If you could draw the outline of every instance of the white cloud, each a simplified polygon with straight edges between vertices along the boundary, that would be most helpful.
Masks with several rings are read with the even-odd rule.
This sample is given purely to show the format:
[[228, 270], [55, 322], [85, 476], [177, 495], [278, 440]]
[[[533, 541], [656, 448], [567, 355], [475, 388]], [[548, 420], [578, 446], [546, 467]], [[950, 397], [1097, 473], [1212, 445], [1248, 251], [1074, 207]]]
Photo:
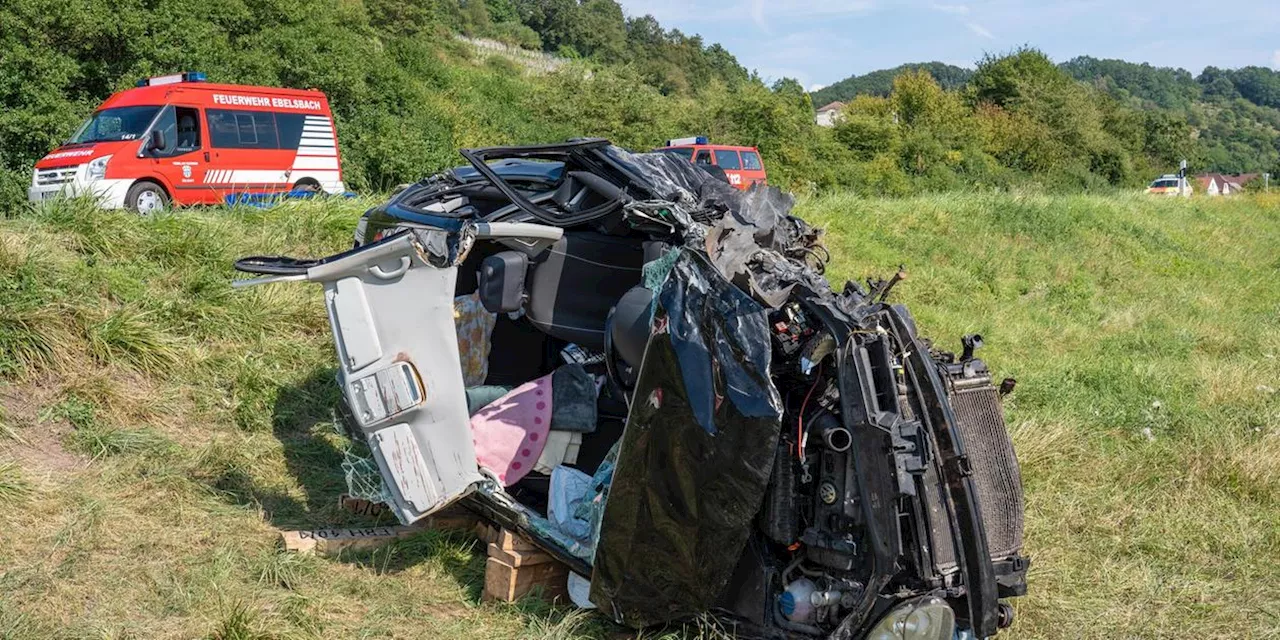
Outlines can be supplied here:
[[765, 18], [765, 0], [754, 0], [751, 2], [750, 13], [752, 19], [760, 29], [767, 33], [771, 32], [769, 25]]
[[620, 0], [625, 14], [637, 17], [647, 15], [652, 15], [661, 22], [664, 28], [673, 28], [679, 23], [693, 18], [698, 14], [687, 0]]
[[670, 28], [683, 21], [712, 22], [741, 22], [749, 19], [764, 31], [771, 32], [770, 22], [788, 21], [793, 22], [819, 17], [828, 17], [861, 13], [876, 8], [878, 0], [619, 0], [625, 14], [633, 16], [651, 14], [662, 22], [664, 27]]
[[866, 12], [876, 8], [878, 0], [736, 0], [730, 1], [704, 0], [657, 0], [653, 1], [633, 0], [621, 0], [622, 8], [629, 15], [651, 14], [663, 22], [663, 27], [669, 27], [667, 22], [677, 22], [682, 19], [698, 19], [707, 22], [741, 22], [746, 17], [765, 33], [773, 33], [773, 24], [781, 21], [794, 22], [815, 18], [828, 18]]
[[812, 84], [808, 90], [810, 93], [819, 91], [828, 85], [818, 83], [816, 84]]
[[841, 35], [824, 29], [816, 29], [775, 36], [756, 38], [759, 50], [768, 52], [768, 56], [757, 60], [748, 59], [743, 61], [745, 65], [756, 70], [768, 82], [787, 77], [794, 78], [806, 86], [819, 79], [812, 76], [811, 61], [827, 58], [846, 59], [853, 54], [849, 49], [850, 41]]
[[971, 12], [969, 6], [962, 4], [950, 4], [932, 3], [928, 6], [935, 11], [955, 15], [967, 15]]
[[995, 36], [990, 31], [980, 24], [970, 21], [966, 21], [965, 26], [973, 33], [983, 38], [990, 39], [995, 39]]

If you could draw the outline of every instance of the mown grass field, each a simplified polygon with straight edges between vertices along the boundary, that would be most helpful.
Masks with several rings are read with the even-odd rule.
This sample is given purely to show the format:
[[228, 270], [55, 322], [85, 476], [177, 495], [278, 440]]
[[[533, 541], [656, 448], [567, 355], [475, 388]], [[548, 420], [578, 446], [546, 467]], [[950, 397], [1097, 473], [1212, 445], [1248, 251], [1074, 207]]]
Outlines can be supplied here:
[[[591, 615], [554, 609], [532, 598], [516, 605], [479, 604], [484, 550], [468, 537], [424, 534], [381, 551], [328, 560], [290, 555], [276, 549], [277, 530], [363, 521], [337, 510], [343, 442], [333, 428], [332, 354], [318, 288], [295, 284], [232, 292], [230, 262], [242, 255], [272, 253], [314, 255], [349, 247], [351, 227], [367, 202], [289, 204], [274, 210], [191, 210], [147, 220], [70, 203], [39, 211], [17, 204], [0, 211], [0, 638], [538, 638], [615, 637], [622, 631]], [[972, 195], [875, 201], [837, 195], [802, 202], [799, 213], [828, 229], [834, 280], [908, 267], [911, 276], [894, 294], [912, 307], [924, 331], [946, 346], [975, 331], [986, 337], [985, 356], [999, 374], [1021, 381], [1007, 406], [1027, 490], [1031, 595], [1019, 601], [1012, 638], [1280, 638], [1280, 232], [1280, 199], [1153, 200], [1140, 197]], [[714, 630], [693, 628], [646, 635], [714, 636]]]

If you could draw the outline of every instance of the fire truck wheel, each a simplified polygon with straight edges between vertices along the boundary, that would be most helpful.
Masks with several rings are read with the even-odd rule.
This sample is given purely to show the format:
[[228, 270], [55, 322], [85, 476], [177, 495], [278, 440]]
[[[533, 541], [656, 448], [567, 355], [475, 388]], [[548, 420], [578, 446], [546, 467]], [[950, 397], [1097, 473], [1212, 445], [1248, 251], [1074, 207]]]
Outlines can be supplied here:
[[125, 198], [125, 205], [127, 209], [143, 216], [162, 211], [169, 206], [169, 196], [160, 185], [149, 181], [139, 181], [130, 187]]
[[309, 179], [301, 179], [293, 187], [293, 191], [303, 191], [311, 193], [316, 193], [320, 191], [320, 186], [316, 181]]

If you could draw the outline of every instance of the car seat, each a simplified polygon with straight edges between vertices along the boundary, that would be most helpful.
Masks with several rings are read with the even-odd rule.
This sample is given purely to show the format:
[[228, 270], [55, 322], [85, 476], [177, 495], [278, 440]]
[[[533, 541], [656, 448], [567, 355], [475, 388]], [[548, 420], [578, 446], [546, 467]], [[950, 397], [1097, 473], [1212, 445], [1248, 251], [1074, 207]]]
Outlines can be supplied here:
[[182, 149], [195, 149], [198, 145], [198, 129], [195, 118], [189, 115], [184, 114], [179, 119], [177, 127], [178, 132], [177, 139], [177, 148]]
[[611, 310], [626, 293], [641, 282], [644, 259], [644, 249], [639, 239], [606, 235], [590, 231], [568, 231], [532, 265], [527, 279], [528, 299], [526, 309], [529, 320], [547, 334], [597, 352], [604, 351], [606, 321]]

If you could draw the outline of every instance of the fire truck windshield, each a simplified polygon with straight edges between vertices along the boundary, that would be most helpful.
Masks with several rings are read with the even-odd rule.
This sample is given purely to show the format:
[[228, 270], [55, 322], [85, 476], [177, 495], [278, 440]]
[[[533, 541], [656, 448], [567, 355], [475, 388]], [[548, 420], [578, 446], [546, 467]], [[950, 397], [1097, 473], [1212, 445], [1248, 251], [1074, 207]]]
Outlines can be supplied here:
[[160, 106], [133, 106], [106, 109], [95, 112], [67, 143], [89, 143], [137, 139], [144, 133], [160, 109]]

